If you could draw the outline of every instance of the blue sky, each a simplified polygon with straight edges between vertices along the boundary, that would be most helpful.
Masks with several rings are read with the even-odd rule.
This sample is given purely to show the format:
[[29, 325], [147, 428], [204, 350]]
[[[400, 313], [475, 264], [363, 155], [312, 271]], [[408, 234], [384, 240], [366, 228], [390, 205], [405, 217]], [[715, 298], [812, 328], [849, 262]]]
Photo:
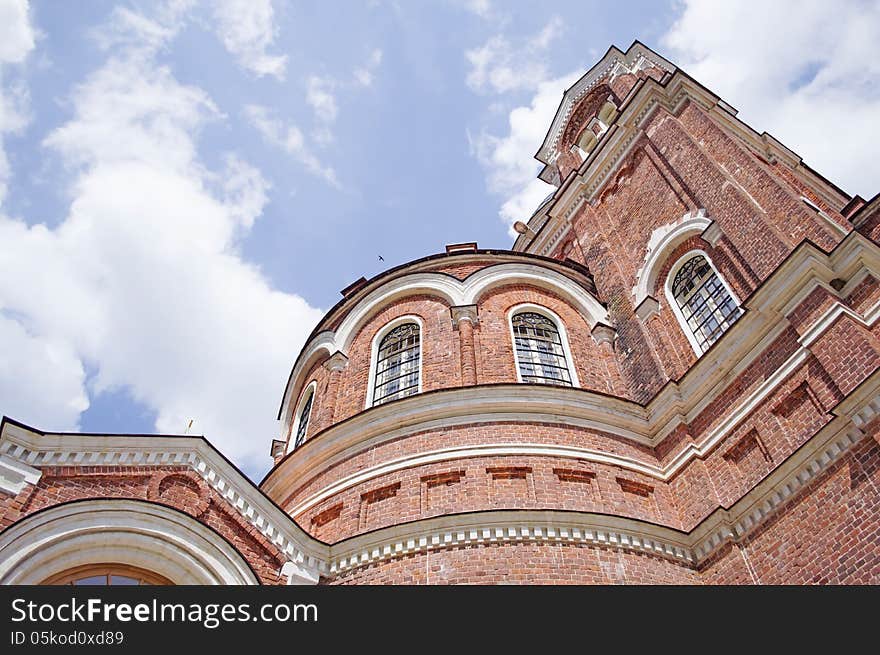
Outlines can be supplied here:
[[871, 144], [880, 110], [879, 72], [871, 47], [880, 37], [878, 2], [822, 3], [781, 3], [645, 2], [497, 2], [492, 1], [319, 3], [255, 0], [72, 3], [0, 1], [0, 412], [42, 428], [107, 432], [182, 432], [189, 422], [256, 478], [269, 467], [268, 444], [278, 431], [275, 415], [287, 373], [306, 336], [348, 283], [405, 261], [441, 251], [446, 243], [475, 240], [483, 247], [510, 248], [510, 222], [526, 217], [547, 192], [533, 157], [564, 90], [613, 44], [624, 48], [638, 37], [722, 95], [755, 128], [768, 130], [846, 190], [869, 197], [880, 187]]

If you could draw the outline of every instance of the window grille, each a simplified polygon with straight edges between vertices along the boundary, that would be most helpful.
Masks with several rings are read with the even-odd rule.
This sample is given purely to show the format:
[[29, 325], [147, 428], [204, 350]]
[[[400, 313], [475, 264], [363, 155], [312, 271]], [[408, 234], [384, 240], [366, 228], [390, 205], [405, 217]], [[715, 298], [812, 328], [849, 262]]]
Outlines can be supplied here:
[[520, 375], [523, 382], [532, 383], [572, 386], [572, 381], [559, 331], [553, 320], [534, 312], [521, 312], [512, 317], [512, 323], [516, 352]]
[[377, 357], [373, 395], [373, 405], [377, 405], [416, 394], [419, 390], [420, 362], [420, 329], [416, 323], [407, 323], [392, 329], [382, 340], [379, 346]]
[[298, 447], [304, 442], [307, 432], [311, 409], [314, 397], [314, 390], [311, 390], [306, 401], [303, 404], [299, 414], [294, 444], [294, 448]]
[[695, 338], [701, 352], [705, 352], [737, 319], [742, 313], [736, 302], [706, 258], [701, 255], [695, 255], [684, 263], [677, 272], [671, 287], [672, 294], [688, 327]]

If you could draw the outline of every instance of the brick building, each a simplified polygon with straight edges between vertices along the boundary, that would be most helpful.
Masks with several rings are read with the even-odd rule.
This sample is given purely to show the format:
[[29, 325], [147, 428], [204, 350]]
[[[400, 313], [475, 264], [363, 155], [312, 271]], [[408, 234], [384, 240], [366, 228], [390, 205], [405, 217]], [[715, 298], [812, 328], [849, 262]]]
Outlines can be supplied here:
[[65, 582], [119, 576], [144, 582], [304, 584], [423, 583], [880, 583], [880, 247], [880, 198], [849, 197], [772, 137], [741, 122], [730, 105], [638, 41], [625, 52], [613, 48], [565, 94], [537, 156], [554, 191], [518, 230], [512, 250], [487, 250], [464, 243], [350, 285], [313, 332], [290, 372], [279, 413], [281, 436], [271, 443], [275, 466], [257, 487], [205, 440], [193, 437], [46, 433], [4, 418], [0, 444], [0, 583]]

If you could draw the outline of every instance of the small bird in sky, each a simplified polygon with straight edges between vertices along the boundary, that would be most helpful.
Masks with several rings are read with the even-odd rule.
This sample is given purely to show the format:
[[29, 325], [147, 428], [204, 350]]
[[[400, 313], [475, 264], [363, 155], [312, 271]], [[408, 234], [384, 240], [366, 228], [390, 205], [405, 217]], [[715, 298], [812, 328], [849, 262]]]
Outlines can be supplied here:
[[379, 261], [385, 261], [383, 257], [380, 254], [378, 257]]

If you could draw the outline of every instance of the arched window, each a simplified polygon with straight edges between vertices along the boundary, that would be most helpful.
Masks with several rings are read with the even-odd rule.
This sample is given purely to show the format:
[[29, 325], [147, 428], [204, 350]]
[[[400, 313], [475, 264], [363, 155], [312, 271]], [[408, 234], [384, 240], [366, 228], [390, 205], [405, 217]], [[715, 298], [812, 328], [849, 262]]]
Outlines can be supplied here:
[[698, 354], [702, 354], [735, 322], [742, 312], [732, 292], [720, 277], [704, 254], [700, 253], [688, 253], [673, 270], [668, 290], [674, 302], [678, 317], [682, 323], [688, 337]]
[[87, 565], [74, 568], [53, 576], [41, 583], [45, 585], [103, 586], [161, 585], [172, 585], [169, 580], [155, 573], [136, 567], [114, 564], [105, 565]]
[[543, 314], [533, 311], [520, 311], [512, 316], [511, 322], [514, 339], [515, 355], [521, 382], [569, 386], [573, 386], [571, 371], [565, 345], [555, 322]]
[[414, 322], [408, 322], [396, 326], [382, 337], [377, 350], [374, 371], [374, 384], [372, 390], [372, 405], [376, 405], [417, 394], [420, 389], [420, 326]]
[[316, 387], [316, 382], [312, 382], [303, 394], [300, 401], [295, 417], [295, 422], [293, 426], [293, 437], [289, 443], [288, 452], [300, 446], [305, 440], [307, 433], [310, 418], [310, 414], [313, 403]]

